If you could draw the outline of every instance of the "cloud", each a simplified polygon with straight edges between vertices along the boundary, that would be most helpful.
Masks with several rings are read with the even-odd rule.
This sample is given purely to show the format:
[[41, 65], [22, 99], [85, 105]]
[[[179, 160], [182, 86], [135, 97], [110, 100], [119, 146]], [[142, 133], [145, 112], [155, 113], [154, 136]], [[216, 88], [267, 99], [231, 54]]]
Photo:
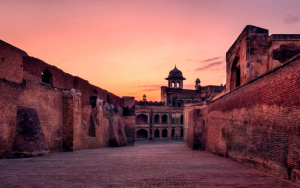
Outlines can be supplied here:
[[284, 20], [283, 18], [284, 23], [290, 24], [298, 22], [300, 20], [299, 16], [290, 14], [287, 14], [284, 18]]
[[136, 86], [139, 87], [161, 87], [161, 85], [143, 85], [141, 86]]
[[221, 58], [219, 57], [213, 57], [215, 58], [205, 59], [207, 60], [203, 60], [200, 62], [210, 62]]
[[188, 59], [185, 61], [189, 61], [201, 63], [206, 63], [216, 60], [223, 58], [224, 57], [214, 57], [212, 58], [206, 59], [204, 60], [200, 60]]
[[223, 63], [223, 61], [219, 61], [211, 63], [210, 63], [202, 67], [197, 68], [193, 71], [200, 71], [209, 70], [207, 69], [212, 70], [220, 70], [220, 69], [224, 67], [222, 65], [222, 67], [218, 65], [224, 64]]
[[126, 93], [129, 94], [134, 94], [132, 95], [137, 94], [138, 94], [138, 92], [135, 92], [131, 93]]
[[148, 92], [160, 90], [162, 88], [160, 87], [164, 85], [143, 85], [141, 86], [136, 86], [139, 87], [143, 87], [148, 89], [138, 90], [141, 91], [148, 91]]

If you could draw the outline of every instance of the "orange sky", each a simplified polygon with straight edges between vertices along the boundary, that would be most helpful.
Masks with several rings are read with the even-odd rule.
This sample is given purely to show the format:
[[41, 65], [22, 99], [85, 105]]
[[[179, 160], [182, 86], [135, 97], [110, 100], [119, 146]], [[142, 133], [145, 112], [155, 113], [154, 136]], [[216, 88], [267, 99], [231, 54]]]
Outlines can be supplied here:
[[166, 77], [176, 64], [178, 69], [182, 71], [185, 78], [184, 88], [192, 89], [196, 78], [200, 77], [201, 85], [219, 85], [225, 82], [225, 54], [242, 30], [247, 25], [253, 25], [269, 29], [270, 34], [277, 33], [300, 33], [300, 0], [252, 0], [247, 2], [238, 0], [133, 0], [99, 0], [95, 1], [57, 0], [48, 1], [34, 0], [1, 0], [0, 12], [0, 39], [24, 50], [31, 56], [36, 57], [69, 73], [84, 78], [91, 83], [107, 90], [119, 96], [135, 96], [137, 100], [141, 100], [144, 93], [148, 100], [160, 100], [160, 86], [167, 85]]

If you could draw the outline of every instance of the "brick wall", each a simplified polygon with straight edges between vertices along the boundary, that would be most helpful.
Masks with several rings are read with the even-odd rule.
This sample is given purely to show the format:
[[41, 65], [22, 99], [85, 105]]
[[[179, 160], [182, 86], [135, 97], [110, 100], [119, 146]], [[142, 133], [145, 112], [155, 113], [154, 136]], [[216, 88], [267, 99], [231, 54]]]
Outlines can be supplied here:
[[0, 78], [4, 78], [4, 79], [18, 83], [22, 83], [23, 79], [23, 57], [28, 55], [27, 54], [27, 53], [5, 42], [1, 40], [0, 41]]
[[27, 56], [26, 56], [23, 61], [24, 65], [24, 79], [37, 81], [38, 82], [42, 82], [42, 72], [46, 70], [47, 70], [51, 73], [52, 77], [52, 85], [55, 87], [63, 89], [69, 89], [74, 87], [73, 84], [73, 76], [69, 74], [64, 72], [60, 69], [54, 66], [50, 65], [39, 59], [33, 57]]
[[19, 84], [0, 79], [0, 108], [2, 112], [1, 116], [0, 126], [3, 132], [3, 139], [2, 141], [3, 147], [1, 147], [2, 151], [0, 151], [0, 157], [7, 157], [11, 150], [14, 138], [14, 134], [15, 130], [17, 109], [18, 106], [23, 106], [36, 109], [41, 127], [43, 132], [50, 151], [62, 151], [62, 116], [63, 112], [62, 105], [62, 95], [61, 90], [48, 85], [38, 84], [34, 82], [28, 80], [22, 84]]
[[214, 101], [208, 105], [205, 120], [205, 131], [206, 150], [221, 155], [226, 156], [232, 159], [266, 171], [279, 176], [292, 179], [299, 180], [300, 160], [300, 115], [300, 54], [292, 60], [286, 63], [282, 66], [238, 88]]

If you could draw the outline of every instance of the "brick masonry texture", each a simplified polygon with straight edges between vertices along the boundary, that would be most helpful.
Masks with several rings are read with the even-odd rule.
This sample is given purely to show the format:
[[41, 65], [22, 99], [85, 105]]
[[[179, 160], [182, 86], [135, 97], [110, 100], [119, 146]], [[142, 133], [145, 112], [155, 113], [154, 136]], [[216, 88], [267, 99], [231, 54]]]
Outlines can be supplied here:
[[261, 188], [286, 187], [300, 187], [299, 184], [286, 180], [224, 158], [219, 157], [204, 151], [200, 151], [190, 150], [183, 142], [175, 141], [158, 141], [152, 142], [149, 141], [145, 142], [136, 142], [135, 147], [105, 148], [90, 150], [84, 150], [72, 153], [51, 153], [49, 156], [43, 157], [20, 159], [5, 159], [1, 160], [0, 185], [4, 187], [192, 187], [257, 187]]
[[[300, 122], [299, 114], [300, 98], [300, 54], [293, 59], [282, 66], [245, 85], [234, 90], [209, 104], [206, 108], [192, 110], [190, 113], [189, 127], [191, 127], [190, 134], [195, 134], [193, 141], [197, 140], [201, 131], [202, 148], [208, 151], [266, 171], [279, 176], [297, 181], [299, 181], [300, 169], [299, 163], [300, 151], [300, 142], [299, 138]], [[189, 145], [192, 149], [194, 146], [190, 139]], [[199, 113], [204, 116], [204, 123], [201, 119]]]
[[[49, 152], [43, 148], [48, 148], [50, 152], [71, 151], [104, 147], [108, 147], [110, 140], [113, 136], [109, 136], [109, 127], [113, 128], [118, 135], [119, 146], [127, 145], [126, 135], [124, 129], [125, 126], [122, 119], [124, 111], [110, 112], [117, 108], [122, 108], [123, 104], [123, 99], [106, 90], [93, 85], [81, 78], [69, 74], [54, 66], [48, 64], [36, 58], [28, 56], [27, 53], [5, 42], [0, 40], [0, 62], [2, 67], [0, 70], [0, 158], [12, 157], [13, 153], [20, 153], [31, 155], [37, 155]], [[31, 147], [21, 144], [13, 145], [15, 139], [22, 140], [18, 132], [15, 132], [18, 121], [17, 112], [19, 107], [34, 110], [38, 116], [33, 119], [39, 119], [39, 124], [35, 121], [30, 121], [32, 125], [37, 123], [36, 130], [28, 130], [28, 138], [38, 139], [34, 135], [36, 131], [44, 135], [46, 141], [41, 141], [42, 147], [37, 144]], [[42, 82], [42, 76], [45, 71], [49, 72], [51, 76], [50, 83], [46, 83]], [[97, 105], [91, 106], [91, 95], [98, 101]], [[116, 118], [117, 123], [109, 124], [108, 120], [112, 117]], [[104, 102], [106, 102], [105, 106], [110, 106], [110, 108], [103, 108]], [[104, 117], [103, 113], [107, 114]]]

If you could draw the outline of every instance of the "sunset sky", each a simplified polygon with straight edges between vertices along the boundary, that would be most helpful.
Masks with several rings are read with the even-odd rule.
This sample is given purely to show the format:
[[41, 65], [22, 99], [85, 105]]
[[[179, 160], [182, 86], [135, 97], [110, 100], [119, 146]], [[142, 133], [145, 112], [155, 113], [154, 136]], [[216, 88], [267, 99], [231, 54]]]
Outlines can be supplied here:
[[201, 81], [201, 85], [216, 85], [225, 84], [225, 54], [246, 25], [253, 25], [268, 29], [270, 34], [287, 34], [300, 33], [300, 0], [162, 0], [99, 0], [95, 1], [57, 0], [0, 0], [0, 39], [5, 41], [25, 51], [31, 56], [38, 58], [71, 74], [82, 77], [90, 82], [119, 96], [135, 96], [137, 100], [141, 100], [144, 93], [148, 100], [160, 101], [160, 87], [167, 85], [166, 77], [176, 64], [177, 68], [183, 72], [185, 89], [193, 89], [194, 83], [198, 76]]

